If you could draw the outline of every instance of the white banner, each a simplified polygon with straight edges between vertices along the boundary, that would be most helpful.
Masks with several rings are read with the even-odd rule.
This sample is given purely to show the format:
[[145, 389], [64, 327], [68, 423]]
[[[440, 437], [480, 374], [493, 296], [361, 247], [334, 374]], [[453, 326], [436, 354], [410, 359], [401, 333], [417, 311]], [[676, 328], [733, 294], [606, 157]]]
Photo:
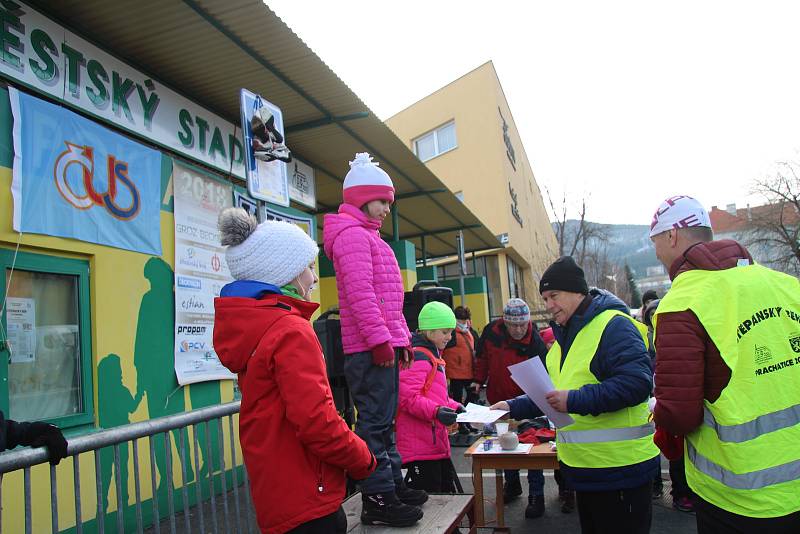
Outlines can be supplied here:
[[3, 50], [0, 56], [0, 75], [19, 82], [135, 134], [222, 171], [243, 178], [245, 173], [241, 130], [231, 123], [197, 105], [145, 74], [136, 70], [24, 4], [18, 9], [11, 8], [12, 2], [0, 3], [0, 14], [4, 22]]
[[213, 348], [214, 298], [220, 295], [221, 287], [232, 280], [224, 256], [224, 248], [220, 245], [217, 219], [222, 210], [232, 205], [232, 186], [209, 177], [177, 163], [173, 164], [175, 238], [175, 371], [180, 385], [204, 381], [236, 378], [220, 362]]

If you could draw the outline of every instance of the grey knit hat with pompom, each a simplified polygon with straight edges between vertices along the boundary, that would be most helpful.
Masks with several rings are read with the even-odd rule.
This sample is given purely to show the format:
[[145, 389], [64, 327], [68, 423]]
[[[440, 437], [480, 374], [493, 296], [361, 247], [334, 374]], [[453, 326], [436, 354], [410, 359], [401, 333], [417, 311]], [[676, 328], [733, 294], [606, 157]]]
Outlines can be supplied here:
[[301, 228], [294, 224], [283, 221], [268, 221], [258, 224], [255, 217], [242, 208], [227, 208], [220, 214], [218, 224], [221, 235], [221, 245], [227, 246], [226, 261], [232, 276], [237, 280], [253, 280], [268, 283], [280, 287], [289, 283], [302, 273], [318, 256], [318, 246]]

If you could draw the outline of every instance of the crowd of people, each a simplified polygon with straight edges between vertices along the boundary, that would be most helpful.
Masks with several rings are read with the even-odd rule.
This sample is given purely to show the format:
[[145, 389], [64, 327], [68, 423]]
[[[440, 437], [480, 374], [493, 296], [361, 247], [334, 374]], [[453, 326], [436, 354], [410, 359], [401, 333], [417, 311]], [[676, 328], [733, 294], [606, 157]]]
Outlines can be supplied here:
[[[655, 212], [649, 231], [657, 255], [673, 282], [666, 295], [646, 294], [636, 321], [627, 305], [613, 294], [588, 286], [582, 267], [569, 256], [556, 259], [541, 276], [538, 288], [551, 320], [548, 327], [537, 329], [526, 301], [514, 297], [505, 304], [502, 315], [477, 333], [472, 327], [470, 309], [431, 301], [419, 311], [417, 332], [409, 332], [403, 313], [404, 284], [394, 254], [378, 233], [394, 202], [393, 181], [366, 153], [356, 155], [344, 180], [342, 206], [324, 219], [324, 249], [336, 272], [346, 379], [358, 416], [353, 430], [340, 417], [331, 394], [322, 349], [309, 320], [319, 305], [310, 302], [318, 245], [296, 226], [279, 220], [260, 223], [243, 209], [231, 208], [221, 213], [219, 227], [233, 281], [215, 302], [214, 346], [223, 364], [238, 375], [242, 397], [239, 432], [259, 527], [263, 533], [340, 533], [347, 528], [342, 506], [348, 478], [357, 482], [362, 502], [362, 523], [409, 527], [422, 519], [428, 494], [461, 491], [451, 457], [449, 432], [468, 434], [479, 431], [466, 423], [456, 425], [458, 413], [483, 394], [492, 408], [507, 410], [514, 421], [542, 417], [543, 411], [510, 379], [509, 365], [540, 357], [556, 389], [545, 395], [550, 409], [571, 414], [573, 422], [555, 431], [561, 513], [577, 511], [582, 533], [648, 533], [652, 523], [652, 500], [662, 493], [661, 454], [668, 460], [675, 508], [695, 513], [698, 533], [800, 533], [800, 281], [755, 263], [746, 249], [734, 240], [714, 240], [708, 213], [697, 200], [687, 196], [669, 197]], [[66, 454], [66, 443], [55, 426], [1, 421], [0, 446], [47, 445], [55, 462]], [[527, 518], [545, 514], [543, 473], [529, 470]], [[505, 471], [505, 502], [523, 495], [519, 471]]]

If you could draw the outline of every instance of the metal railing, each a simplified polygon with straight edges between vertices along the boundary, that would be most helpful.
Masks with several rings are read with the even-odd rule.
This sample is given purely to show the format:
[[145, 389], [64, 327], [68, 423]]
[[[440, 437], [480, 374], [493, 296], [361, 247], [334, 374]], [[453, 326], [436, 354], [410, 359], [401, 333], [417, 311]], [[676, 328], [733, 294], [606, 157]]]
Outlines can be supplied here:
[[[120, 445], [131, 443], [132, 449], [135, 502], [136, 532], [143, 533], [146, 528], [160, 534], [162, 529], [161, 519], [169, 518], [169, 532], [175, 534], [178, 516], [183, 515], [183, 532], [250, 533], [253, 526], [253, 511], [246, 471], [238, 468], [233, 416], [239, 412], [241, 402], [237, 401], [118, 427], [73, 438], [68, 441], [68, 458], [72, 458], [73, 499], [76, 534], [83, 534], [85, 523], [82, 518], [80, 461], [79, 454], [94, 453], [95, 489], [97, 499], [96, 532], [104, 534], [106, 526], [105, 493], [102, 482], [101, 448], [113, 447], [113, 462], [116, 496], [116, 529], [108, 530], [121, 533], [126, 531], [125, 512], [129, 504], [122, 501], [124, 495], [120, 473]], [[48, 462], [47, 448], [21, 449], [0, 454], [0, 503], [2, 499], [4, 475], [19, 470], [23, 470], [25, 534], [32, 534], [32, 494], [31, 467]], [[138, 440], [148, 437], [152, 510], [152, 525], [146, 525], [143, 510]], [[167, 480], [167, 510], [161, 510], [156, 481], [156, 447], [160, 447], [160, 440], [153, 439], [163, 433]], [[193, 431], [195, 484], [196, 501], [192, 515], [188, 488], [192, 485], [187, 479], [187, 431], [191, 425]], [[50, 508], [53, 533], [59, 532], [59, 508], [57, 467], [50, 465]], [[180, 431], [176, 446], [179, 452], [182, 478], [180, 486], [172, 480], [172, 432], [176, 430]], [[213, 423], [217, 428], [220, 472], [215, 472], [211, 459], [215, 456], [211, 441]], [[228, 422], [231, 460], [230, 472], [226, 467], [223, 422], [224, 417]], [[210, 502], [211, 526], [205, 523], [203, 504], [206, 483]], [[224, 524], [220, 530], [217, 514], [217, 498], [221, 498]], [[199, 458], [201, 451], [207, 471], [206, 480], [201, 480]], [[175, 495], [179, 491], [182, 495], [182, 514], [176, 514]], [[198, 436], [199, 425], [204, 425], [205, 447], [202, 451]], [[243, 500], [241, 496], [238, 470], [242, 472]], [[3, 526], [3, 510], [0, 508], [0, 534]], [[192, 527], [193, 514], [199, 520], [194, 531]], [[228, 475], [232, 480], [231, 488], [226, 487]], [[233, 510], [228, 509], [232, 492]]]

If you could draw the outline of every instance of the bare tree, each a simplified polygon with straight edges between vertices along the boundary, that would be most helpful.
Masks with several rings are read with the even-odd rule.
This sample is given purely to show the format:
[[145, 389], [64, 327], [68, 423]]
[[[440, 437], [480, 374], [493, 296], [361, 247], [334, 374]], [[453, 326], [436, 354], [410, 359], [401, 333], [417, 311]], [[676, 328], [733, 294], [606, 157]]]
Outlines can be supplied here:
[[[549, 189], [545, 188], [552, 213], [555, 219], [553, 223], [559, 247], [559, 256], [570, 255], [584, 270], [588, 285], [611, 291], [624, 299], [628, 298], [624, 294], [628, 289], [623, 268], [611, 260], [608, 249], [610, 235], [609, 226], [587, 221], [588, 195], [581, 196], [580, 202], [571, 208], [566, 191], [559, 200], [558, 209]], [[571, 211], [578, 210], [574, 217], [570, 217]]]
[[797, 164], [792, 162], [781, 162], [775, 175], [754, 181], [752, 192], [761, 196], [766, 200], [765, 205], [750, 210], [750, 229], [742, 235], [742, 240], [757, 257], [761, 257], [763, 262], [778, 270], [796, 275], [800, 274], [800, 178], [797, 171]]

